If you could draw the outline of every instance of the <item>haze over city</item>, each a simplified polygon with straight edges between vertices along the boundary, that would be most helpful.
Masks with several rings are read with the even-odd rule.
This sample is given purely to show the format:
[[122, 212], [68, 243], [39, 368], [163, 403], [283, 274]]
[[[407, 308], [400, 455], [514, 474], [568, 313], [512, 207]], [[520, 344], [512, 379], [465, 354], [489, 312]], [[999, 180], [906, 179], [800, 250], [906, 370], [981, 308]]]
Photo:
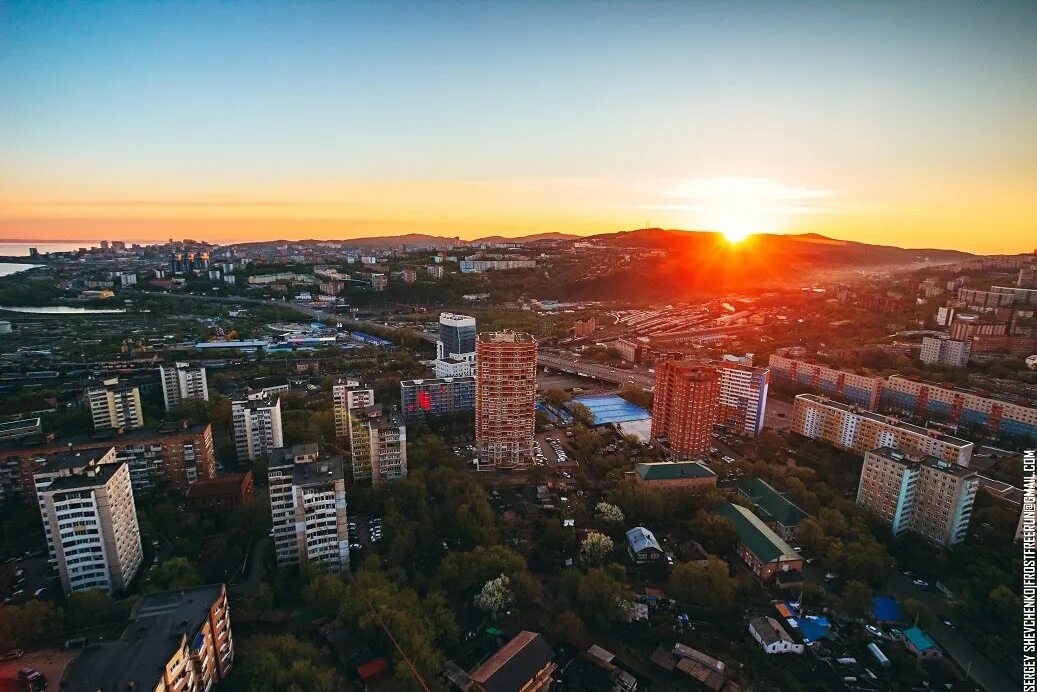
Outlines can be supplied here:
[[834, 238], [905, 247], [942, 247], [985, 254], [1032, 251], [1037, 217], [1037, 4], [1031, 3], [441, 3], [4, 3], [0, 9], [0, 238], [160, 241], [173, 237], [228, 242], [427, 233], [460, 238], [554, 232], [589, 234], [653, 227], [721, 231], [734, 240], [751, 233], [820, 233]]

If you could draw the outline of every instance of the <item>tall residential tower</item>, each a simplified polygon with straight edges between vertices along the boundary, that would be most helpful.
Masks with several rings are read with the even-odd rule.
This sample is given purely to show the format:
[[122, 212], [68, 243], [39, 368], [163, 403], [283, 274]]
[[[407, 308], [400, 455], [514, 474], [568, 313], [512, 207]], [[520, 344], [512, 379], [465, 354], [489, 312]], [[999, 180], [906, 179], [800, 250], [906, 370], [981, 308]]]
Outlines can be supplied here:
[[535, 406], [537, 382], [537, 342], [531, 335], [507, 331], [479, 334], [476, 341], [476, 449], [480, 469], [503, 466], [512, 467], [528, 463], [532, 456], [535, 419]]

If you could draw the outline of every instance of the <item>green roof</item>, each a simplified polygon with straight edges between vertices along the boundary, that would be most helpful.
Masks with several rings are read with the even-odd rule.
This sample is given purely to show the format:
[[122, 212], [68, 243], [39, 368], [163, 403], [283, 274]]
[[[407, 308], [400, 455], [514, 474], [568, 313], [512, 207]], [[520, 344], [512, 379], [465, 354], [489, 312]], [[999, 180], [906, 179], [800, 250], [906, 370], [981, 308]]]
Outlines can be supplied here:
[[715, 513], [731, 520], [741, 543], [747, 547], [761, 562], [768, 563], [783, 557], [791, 559], [801, 559], [797, 552], [769, 528], [765, 523], [750, 510], [735, 504], [728, 503], [718, 508]]
[[673, 480], [689, 478], [701, 478], [716, 477], [715, 473], [703, 464], [699, 462], [653, 462], [649, 463], [637, 463], [634, 470], [642, 480]]
[[795, 527], [809, 515], [770, 485], [761, 479], [757, 478], [746, 478], [737, 483], [738, 490], [750, 500], [765, 522], [773, 520], [787, 527]]

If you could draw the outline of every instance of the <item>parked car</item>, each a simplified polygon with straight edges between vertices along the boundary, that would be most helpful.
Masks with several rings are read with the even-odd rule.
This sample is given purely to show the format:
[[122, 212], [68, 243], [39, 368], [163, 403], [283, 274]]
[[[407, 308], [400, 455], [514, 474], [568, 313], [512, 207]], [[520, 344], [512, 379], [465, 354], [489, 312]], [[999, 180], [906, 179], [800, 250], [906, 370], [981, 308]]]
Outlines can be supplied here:
[[928, 588], [929, 584], [925, 580], [919, 579], [915, 579], [911, 582], [916, 586], [923, 589]]
[[18, 678], [28, 687], [26, 688], [32, 692], [40, 690], [45, 690], [47, 687], [47, 678], [40, 672], [33, 668], [24, 668], [19, 671]]
[[24, 652], [22, 649], [12, 649], [0, 655], [0, 661], [7, 661], [19, 659], [23, 656]]

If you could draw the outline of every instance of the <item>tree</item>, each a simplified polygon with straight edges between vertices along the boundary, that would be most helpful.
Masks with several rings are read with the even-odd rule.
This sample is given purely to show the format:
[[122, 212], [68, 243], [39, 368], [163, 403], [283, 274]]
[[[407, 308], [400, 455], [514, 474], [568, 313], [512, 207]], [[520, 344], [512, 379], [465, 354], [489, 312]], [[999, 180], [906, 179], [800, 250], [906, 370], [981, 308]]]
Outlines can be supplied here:
[[710, 553], [723, 554], [734, 548], [737, 537], [733, 522], [727, 518], [707, 512], [699, 512], [689, 523], [688, 527], [693, 537], [703, 545]]
[[543, 403], [551, 407], [559, 407], [571, 400], [571, 394], [563, 389], [557, 388], [549, 388], [540, 393], [541, 399]]
[[671, 573], [668, 584], [670, 595], [680, 602], [687, 603], [695, 602], [704, 603], [720, 608], [730, 608], [733, 604], [737, 586], [735, 579], [730, 575], [726, 562], [711, 556], [708, 560], [701, 562], [684, 562], [677, 565]]
[[589, 428], [594, 426], [595, 418], [593, 412], [583, 403], [578, 402], [569, 404], [568, 409], [575, 421]]
[[510, 579], [503, 574], [495, 579], [490, 580], [485, 583], [480, 593], [476, 595], [474, 601], [476, 606], [496, 618], [513, 607], [515, 598], [510, 585]]
[[841, 604], [842, 608], [849, 616], [859, 618], [865, 617], [872, 610], [872, 589], [866, 582], [855, 580], [847, 583], [843, 590]]
[[913, 598], [906, 598], [899, 602], [906, 622], [912, 625], [916, 625], [923, 628], [928, 626], [931, 622], [931, 616], [928, 610], [926, 610], [918, 600]]
[[50, 602], [38, 600], [31, 600], [22, 605], [11, 605], [3, 606], [0, 621], [0, 647], [4, 650], [9, 648], [35, 646], [41, 644], [49, 637], [61, 632], [63, 628], [63, 611]]
[[605, 563], [614, 550], [614, 543], [612, 539], [606, 535], [598, 532], [590, 532], [580, 546], [580, 554], [581, 560], [584, 564], [592, 566], [599, 566]]
[[318, 692], [333, 692], [344, 688], [344, 682], [339, 677], [334, 667], [326, 664], [327, 657], [314, 645], [287, 634], [277, 635], [259, 635], [245, 639], [228, 679], [228, 687], [232, 690], [263, 692], [279, 692], [283, 690]]
[[151, 585], [160, 590], [175, 590], [188, 588], [200, 585], [203, 580], [195, 564], [185, 557], [173, 557], [152, 570], [150, 577]]
[[808, 517], [801, 522], [797, 532], [798, 541], [809, 550], [815, 553], [819, 553], [823, 551], [825, 547], [826, 539], [825, 531], [819, 522], [812, 517]]
[[66, 625], [71, 629], [78, 629], [97, 624], [106, 620], [110, 613], [114, 604], [110, 596], [105, 591], [98, 589], [90, 589], [82, 591], [74, 592], [66, 599], [65, 610]]
[[618, 506], [603, 501], [598, 503], [595, 508], [595, 513], [600, 519], [609, 523], [622, 523], [624, 520], [624, 515], [622, 511]]
[[623, 386], [618, 395], [634, 404], [650, 411], [653, 403], [653, 398], [652, 394], [641, 388], [631, 384], [628, 384]]
[[596, 567], [589, 570], [580, 579], [576, 595], [578, 605], [585, 616], [603, 628], [615, 624], [630, 621], [634, 608], [629, 592], [623, 584], [605, 568]]
[[828, 507], [821, 509], [817, 520], [828, 536], [842, 536], [847, 533], [848, 524], [844, 515], [837, 509]]

